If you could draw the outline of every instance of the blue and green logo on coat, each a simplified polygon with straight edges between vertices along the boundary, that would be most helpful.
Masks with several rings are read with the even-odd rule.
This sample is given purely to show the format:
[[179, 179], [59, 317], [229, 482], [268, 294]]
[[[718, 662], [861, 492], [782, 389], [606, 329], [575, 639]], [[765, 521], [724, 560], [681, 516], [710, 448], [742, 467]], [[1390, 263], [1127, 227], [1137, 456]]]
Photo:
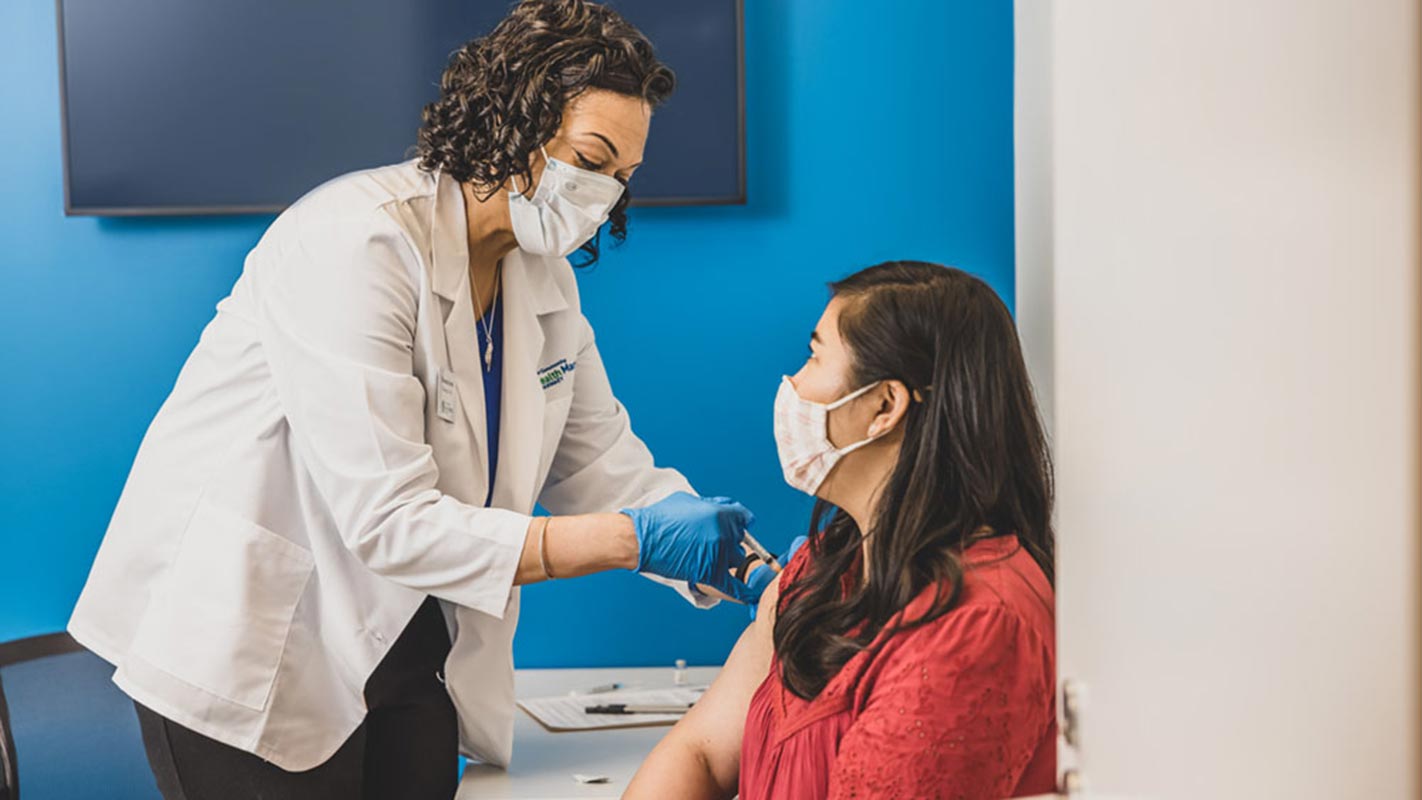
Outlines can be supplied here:
[[576, 362], [570, 362], [566, 359], [562, 359], [538, 371], [538, 375], [542, 388], [546, 390], [560, 383], [576, 369]]

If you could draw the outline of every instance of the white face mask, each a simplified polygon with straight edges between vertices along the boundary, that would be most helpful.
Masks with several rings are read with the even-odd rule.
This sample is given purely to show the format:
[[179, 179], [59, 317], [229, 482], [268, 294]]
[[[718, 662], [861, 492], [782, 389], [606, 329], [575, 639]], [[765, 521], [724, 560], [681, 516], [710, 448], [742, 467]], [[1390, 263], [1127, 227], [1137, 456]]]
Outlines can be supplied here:
[[532, 200], [516, 189], [509, 192], [509, 214], [518, 246], [527, 253], [563, 258], [569, 255], [590, 239], [608, 218], [611, 210], [624, 192], [624, 185], [613, 177], [579, 168], [548, 156], [545, 149], [541, 148], [545, 159], [545, 168]]
[[834, 466], [843, 456], [881, 437], [883, 433], [873, 435], [859, 442], [840, 448], [834, 446], [828, 437], [828, 413], [844, 405], [878, 385], [879, 381], [867, 385], [829, 404], [816, 403], [805, 400], [798, 395], [790, 379], [787, 375], [783, 379], [775, 400], [774, 421], [776, 443], [785, 479], [790, 486], [812, 495], [816, 493]]

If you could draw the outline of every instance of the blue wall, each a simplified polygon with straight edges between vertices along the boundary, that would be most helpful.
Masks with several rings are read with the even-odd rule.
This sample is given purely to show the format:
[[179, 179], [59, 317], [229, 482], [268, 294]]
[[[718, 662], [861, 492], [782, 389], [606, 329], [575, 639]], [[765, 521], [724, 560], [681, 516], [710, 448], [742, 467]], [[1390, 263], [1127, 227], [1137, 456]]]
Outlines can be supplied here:
[[[883, 259], [917, 258], [949, 263], [979, 273], [1010, 299], [1013, 271], [1011, 4], [992, 0], [900, 0], [891, 6], [850, 0], [746, 0], [749, 204], [743, 207], [637, 210], [628, 243], [580, 277], [585, 309], [595, 326], [617, 391], [661, 462], [678, 467], [705, 493], [736, 495], [759, 514], [759, 538], [777, 549], [804, 528], [810, 502], [782, 483], [771, 434], [771, 404], [780, 374], [796, 370], [826, 296], [824, 282]], [[50, 0], [8, 0], [0, 5], [0, 317], [6, 325], [0, 351], [0, 641], [63, 628], [145, 429], [269, 217], [126, 220], [63, 217], [54, 3]], [[740, 607], [698, 613], [661, 588], [622, 572], [528, 589], [515, 658], [520, 666], [717, 663], [746, 622]]]

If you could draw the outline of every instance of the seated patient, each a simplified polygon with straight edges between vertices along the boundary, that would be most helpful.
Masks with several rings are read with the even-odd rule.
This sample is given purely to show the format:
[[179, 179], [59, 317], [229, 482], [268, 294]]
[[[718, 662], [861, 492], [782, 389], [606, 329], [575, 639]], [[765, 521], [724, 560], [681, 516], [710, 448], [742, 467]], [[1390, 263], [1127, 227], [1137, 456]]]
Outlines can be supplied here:
[[775, 431], [782, 465], [789, 484], [818, 497], [809, 539], [763, 596], [756, 620], [742, 635], [714, 685], [647, 758], [625, 798], [836, 798], [999, 798], [1053, 792], [1055, 775], [1053, 535], [1050, 459], [1011, 316], [987, 284], [959, 270], [918, 262], [892, 262], [868, 268], [832, 285], [832, 297], [811, 338], [809, 358], [799, 372], [783, 381], [775, 402]]

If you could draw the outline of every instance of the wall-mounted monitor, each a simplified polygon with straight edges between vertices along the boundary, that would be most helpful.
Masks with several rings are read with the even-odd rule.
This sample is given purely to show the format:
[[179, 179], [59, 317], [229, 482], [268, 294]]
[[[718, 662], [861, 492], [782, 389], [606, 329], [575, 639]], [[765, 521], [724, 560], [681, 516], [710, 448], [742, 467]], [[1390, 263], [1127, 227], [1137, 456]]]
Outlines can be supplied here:
[[[438, 80], [452, 50], [491, 30], [512, 5], [503, 0], [58, 0], [66, 214], [139, 215], [276, 212], [324, 181], [349, 171], [401, 161], [411, 155], [423, 106], [438, 96]], [[659, 54], [678, 74], [678, 91], [655, 116], [642, 167], [633, 180], [634, 203], [642, 205], [733, 204], [746, 200], [742, 0], [610, 0], [609, 4], [649, 36]]]

